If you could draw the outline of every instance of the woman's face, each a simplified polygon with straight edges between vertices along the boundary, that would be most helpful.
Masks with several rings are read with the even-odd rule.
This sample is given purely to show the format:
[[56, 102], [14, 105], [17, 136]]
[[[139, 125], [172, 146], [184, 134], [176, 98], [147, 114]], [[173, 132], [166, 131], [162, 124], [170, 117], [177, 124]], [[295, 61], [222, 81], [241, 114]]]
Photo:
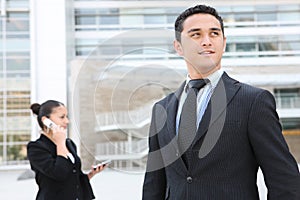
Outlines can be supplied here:
[[50, 120], [52, 120], [55, 124], [60, 126], [64, 128], [64, 129], [68, 129], [67, 128], [69, 122], [68, 115], [66, 107], [62, 106], [58, 106], [60, 107], [57, 107], [53, 109], [51, 114], [50, 115]]

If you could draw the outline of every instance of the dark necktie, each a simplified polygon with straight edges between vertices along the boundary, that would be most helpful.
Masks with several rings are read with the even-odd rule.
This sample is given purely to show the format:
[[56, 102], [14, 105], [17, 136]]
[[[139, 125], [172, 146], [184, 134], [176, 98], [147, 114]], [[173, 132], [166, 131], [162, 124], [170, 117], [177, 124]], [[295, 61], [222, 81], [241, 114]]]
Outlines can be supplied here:
[[[197, 112], [196, 114], [197, 106], [197, 95], [200, 88], [204, 87], [206, 83], [204, 79], [193, 79], [195, 80], [190, 80], [188, 84], [188, 90], [186, 99], [183, 105], [179, 124], [178, 135], [178, 141], [179, 149], [181, 154], [184, 154], [189, 147], [192, 143], [196, 135], [197, 127], [196, 123], [197, 119]], [[183, 159], [185, 159], [184, 157], [183, 155]]]

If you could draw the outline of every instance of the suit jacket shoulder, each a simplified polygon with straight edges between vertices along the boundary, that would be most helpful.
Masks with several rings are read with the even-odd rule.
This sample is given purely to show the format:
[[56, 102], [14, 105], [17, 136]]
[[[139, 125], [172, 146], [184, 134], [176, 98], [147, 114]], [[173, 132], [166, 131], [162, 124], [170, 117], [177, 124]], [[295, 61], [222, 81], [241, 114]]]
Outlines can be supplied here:
[[29, 154], [31, 151], [31, 149], [35, 149], [36, 148], [47, 151], [52, 154], [56, 152], [56, 147], [54, 143], [44, 135], [42, 133], [41, 135], [38, 139], [34, 141], [30, 141], [27, 145], [27, 149]]
[[[237, 94], [241, 95], [239, 96], [246, 99], [249, 101], [254, 98], [256, 98], [262, 94], [265, 93], [266, 95], [271, 97], [271, 99], [275, 97], [268, 91], [268, 90], [251, 85], [250, 85], [246, 83], [240, 82], [230, 77], [225, 71], [220, 81], [222, 80], [224, 84], [225, 89], [227, 94], [230, 94], [230, 91], [233, 90], [234, 87], [239, 87], [238, 92]], [[219, 83], [218, 85], [220, 85]]]

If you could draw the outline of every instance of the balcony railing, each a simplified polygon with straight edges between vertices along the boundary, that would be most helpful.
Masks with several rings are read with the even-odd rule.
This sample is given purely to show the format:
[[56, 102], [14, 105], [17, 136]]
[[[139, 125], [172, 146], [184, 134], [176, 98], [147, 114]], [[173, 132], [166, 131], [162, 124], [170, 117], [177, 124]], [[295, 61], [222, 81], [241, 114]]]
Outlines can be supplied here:
[[[147, 152], [148, 150], [148, 146], [147, 139], [141, 139], [143, 140], [133, 141], [126, 141], [110, 142], [100, 143], [96, 144], [96, 155], [98, 155], [98, 159], [100, 160], [105, 159], [114, 159], [114, 156], [116, 160], [129, 159], [139, 159], [144, 156]], [[141, 152], [145, 152], [145, 154], [143, 153]]]
[[141, 107], [135, 110], [125, 111], [119, 111], [107, 113], [101, 113], [97, 114], [96, 118], [97, 122], [95, 129], [96, 132], [101, 131], [113, 130], [120, 129], [138, 129], [150, 123], [151, 115], [151, 109], [155, 101], [148, 103]]
[[129, 168], [134, 168], [138, 167], [139, 168], [144, 169], [146, 164], [143, 160], [146, 156], [148, 152], [148, 140], [146, 139], [141, 139], [143, 140], [133, 141], [120, 141], [112, 142], [100, 143], [96, 144], [96, 160], [102, 160], [111, 159], [112, 161], [111, 167], [112, 166], [113, 167], [131, 169]]

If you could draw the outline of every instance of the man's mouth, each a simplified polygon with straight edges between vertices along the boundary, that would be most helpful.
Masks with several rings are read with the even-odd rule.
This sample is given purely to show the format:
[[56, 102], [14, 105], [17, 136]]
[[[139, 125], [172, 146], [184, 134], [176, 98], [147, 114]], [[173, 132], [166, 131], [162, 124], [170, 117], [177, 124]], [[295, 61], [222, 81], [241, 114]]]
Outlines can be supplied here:
[[203, 51], [199, 51], [198, 54], [203, 55], [208, 55], [213, 54], [216, 52], [212, 50], [201, 50]]

